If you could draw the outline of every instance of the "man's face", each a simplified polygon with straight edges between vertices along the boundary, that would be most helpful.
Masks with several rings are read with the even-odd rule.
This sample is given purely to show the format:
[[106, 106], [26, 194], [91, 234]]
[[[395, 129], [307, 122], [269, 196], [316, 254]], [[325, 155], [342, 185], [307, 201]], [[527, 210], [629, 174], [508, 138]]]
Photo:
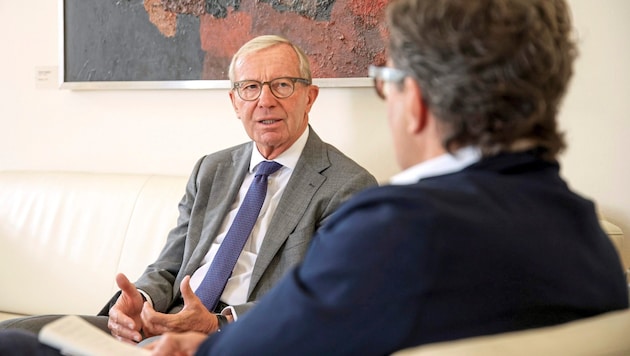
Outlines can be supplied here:
[[[407, 107], [406, 94], [404, 90], [400, 88], [400, 84], [391, 82], [384, 82], [382, 89], [384, 93], [387, 106], [387, 115], [391, 135], [398, 166], [403, 170], [408, 168], [416, 162], [411, 161], [415, 153], [414, 148], [410, 146], [411, 142], [409, 132], [409, 108]], [[387, 64], [388, 67], [394, 67], [392, 61], [388, 59]]]
[[[263, 85], [261, 95], [253, 101], [246, 101], [240, 98], [235, 90], [230, 91], [230, 97], [237, 116], [241, 120], [248, 135], [255, 143], [260, 153], [267, 159], [273, 159], [290, 147], [300, 136], [308, 126], [308, 114], [318, 94], [318, 87], [296, 82], [293, 94], [288, 97], [281, 99], [276, 98], [272, 93], [268, 85]], [[255, 80], [261, 82], [267, 82], [280, 77], [300, 77], [298, 56], [289, 45], [280, 44], [250, 54], [239, 59], [235, 66], [235, 82], [246, 80]]]

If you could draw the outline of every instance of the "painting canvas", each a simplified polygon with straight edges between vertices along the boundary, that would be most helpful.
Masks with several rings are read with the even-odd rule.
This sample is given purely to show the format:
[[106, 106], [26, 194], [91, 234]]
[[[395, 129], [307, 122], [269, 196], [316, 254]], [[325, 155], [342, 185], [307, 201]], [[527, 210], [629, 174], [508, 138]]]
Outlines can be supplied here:
[[277, 34], [288, 38], [305, 50], [310, 59], [315, 82], [324, 86], [357, 86], [370, 85], [367, 75], [367, 65], [383, 63], [385, 59], [383, 13], [387, 0], [366, 1], [362, 0], [61, 0], [60, 13], [62, 17], [61, 25], [62, 85], [71, 88], [207, 88], [228, 86], [227, 73], [231, 56], [244, 43], [254, 37], [265, 34]]

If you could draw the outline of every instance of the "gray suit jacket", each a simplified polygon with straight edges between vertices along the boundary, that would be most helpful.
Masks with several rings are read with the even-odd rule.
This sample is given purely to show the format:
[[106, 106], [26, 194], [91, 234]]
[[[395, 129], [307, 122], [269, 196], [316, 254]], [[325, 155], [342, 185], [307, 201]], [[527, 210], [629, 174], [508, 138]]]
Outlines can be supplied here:
[[[248, 294], [248, 304], [233, 306], [239, 314], [244, 313], [292, 267], [302, 261], [314, 233], [336, 209], [339, 205], [355, 193], [367, 187], [376, 185], [376, 179], [363, 168], [332, 146], [322, 141], [311, 128], [307, 142], [295, 169], [288, 182], [264, 239], [254, 267]], [[180, 282], [187, 275], [192, 275], [199, 266], [214, 240], [231, 204], [235, 199], [249, 166], [253, 141], [202, 157], [196, 164], [187, 184], [185, 194], [179, 204], [179, 214], [177, 226], [169, 233], [166, 244], [157, 260], [149, 266], [134, 285], [150, 294], [156, 311], [171, 313], [177, 313], [183, 306], [179, 289]], [[101, 310], [101, 315], [106, 315], [110, 306]], [[109, 303], [115, 302], [117, 295]]]

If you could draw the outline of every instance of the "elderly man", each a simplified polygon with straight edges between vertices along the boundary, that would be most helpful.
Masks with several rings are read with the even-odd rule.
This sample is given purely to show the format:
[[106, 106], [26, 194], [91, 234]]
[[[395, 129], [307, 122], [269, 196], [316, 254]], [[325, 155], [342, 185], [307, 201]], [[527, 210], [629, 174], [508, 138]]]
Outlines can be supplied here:
[[[312, 235], [325, 223], [338, 206], [356, 192], [376, 184], [374, 177], [335, 148], [321, 140], [309, 125], [309, 113], [320, 91], [313, 83], [308, 59], [302, 50], [285, 39], [277, 36], [262, 36], [249, 41], [234, 55], [229, 71], [233, 89], [228, 93], [235, 111], [252, 141], [201, 158], [194, 168], [179, 206], [180, 213], [176, 227], [171, 231], [160, 255], [133, 285], [121, 273], [116, 280], [121, 290], [102, 311], [100, 316], [84, 316], [87, 320], [125, 341], [134, 342], [169, 331], [197, 331], [209, 334], [242, 315], [292, 267], [302, 260], [310, 244]], [[35, 332], [59, 316], [38, 316], [4, 322], [4, 328], [23, 328]], [[260, 186], [266, 193], [253, 199], [248, 190], [260, 194]], [[252, 212], [252, 201], [259, 203]]]

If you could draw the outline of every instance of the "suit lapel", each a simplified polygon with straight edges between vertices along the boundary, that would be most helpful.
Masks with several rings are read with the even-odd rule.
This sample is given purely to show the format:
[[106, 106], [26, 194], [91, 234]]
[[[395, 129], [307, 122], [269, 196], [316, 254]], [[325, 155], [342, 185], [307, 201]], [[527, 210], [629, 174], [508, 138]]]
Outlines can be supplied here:
[[314, 196], [326, 179], [320, 172], [330, 166], [325, 145], [312, 129], [310, 129], [309, 137], [300, 158], [292, 175], [288, 182], [266, 234], [253, 269], [248, 295], [253, 291], [270, 263], [290, 234], [294, 231], [304, 214]]

